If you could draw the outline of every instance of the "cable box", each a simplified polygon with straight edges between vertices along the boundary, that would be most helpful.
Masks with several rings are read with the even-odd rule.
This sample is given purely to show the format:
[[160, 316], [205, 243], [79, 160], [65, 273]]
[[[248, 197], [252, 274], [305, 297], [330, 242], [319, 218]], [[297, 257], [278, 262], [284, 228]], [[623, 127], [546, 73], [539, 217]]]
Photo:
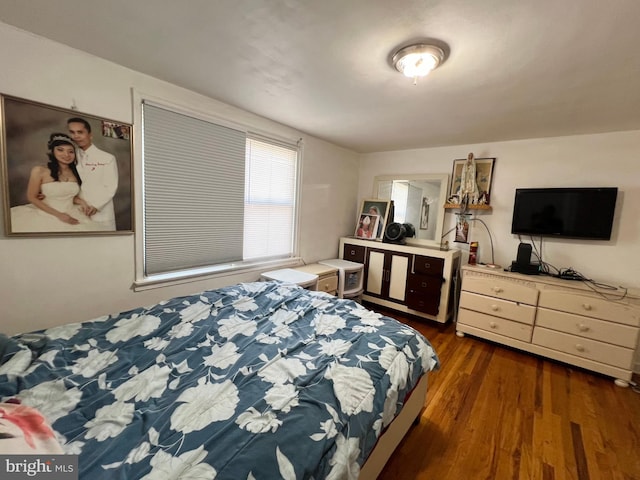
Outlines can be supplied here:
[[586, 280], [583, 276], [579, 275], [564, 274], [563, 274], [556, 275], [557, 278], [565, 280], [579, 281], [583, 281]]

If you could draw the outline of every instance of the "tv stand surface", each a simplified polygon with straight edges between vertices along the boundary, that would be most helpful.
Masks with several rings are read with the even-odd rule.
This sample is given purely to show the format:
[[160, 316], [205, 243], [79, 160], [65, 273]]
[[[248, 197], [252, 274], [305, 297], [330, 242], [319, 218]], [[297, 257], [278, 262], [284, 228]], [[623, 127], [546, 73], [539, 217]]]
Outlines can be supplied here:
[[628, 292], [622, 289], [600, 290], [583, 282], [569, 281], [545, 275], [532, 276], [475, 266], [462, 266], [463, 275], [457, 324], [457, 335], [469, 334], [613, 377], [619, 386], [628, 386], [633, 374], [635, 358], [640, 358], [640, 291]]

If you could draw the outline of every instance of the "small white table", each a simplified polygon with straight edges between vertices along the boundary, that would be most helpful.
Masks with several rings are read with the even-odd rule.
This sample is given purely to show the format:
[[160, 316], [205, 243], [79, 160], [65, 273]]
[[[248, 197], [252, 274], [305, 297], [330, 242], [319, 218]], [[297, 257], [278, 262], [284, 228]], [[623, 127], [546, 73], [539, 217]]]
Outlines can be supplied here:
[[318, 275], [300, 271], [298, 270], [286, 268], [287, 269], [282, 269], [265, 272], [261, 274], [261, 279], [266, 280], [276, 280], [291, 284], [295, 284], [305, 288], [315, 289], [318, 281]]

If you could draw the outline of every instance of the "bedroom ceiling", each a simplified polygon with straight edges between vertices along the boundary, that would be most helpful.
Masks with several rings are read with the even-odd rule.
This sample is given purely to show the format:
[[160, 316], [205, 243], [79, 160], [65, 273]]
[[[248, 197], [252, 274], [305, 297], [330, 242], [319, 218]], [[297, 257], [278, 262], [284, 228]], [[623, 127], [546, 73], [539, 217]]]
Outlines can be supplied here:
[[[640, 129], [640, 0], [549, 0], [527, 1], [499, 0], [320, 0], [189, 0], [111, 0], [107, 2], [80, 0], [0, 0], [0, 21], [34, 33], [266, 117], [359, 152], [369, 152], [577, 134]], [[444, 64], [416, 84], [393, 69], [389, 62], [392, 52], [410, 42], [434, 39], [448, 51]]]

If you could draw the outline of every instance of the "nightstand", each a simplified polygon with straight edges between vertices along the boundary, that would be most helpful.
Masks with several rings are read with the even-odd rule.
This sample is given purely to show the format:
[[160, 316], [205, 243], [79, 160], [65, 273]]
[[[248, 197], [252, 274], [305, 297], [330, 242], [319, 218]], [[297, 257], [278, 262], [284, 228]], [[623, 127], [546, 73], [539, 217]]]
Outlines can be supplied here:
[[323, 291], [332, 295], [336, 295], [338, 284], [338, 268], [317, 263], [295, 268], [296, 270], [310, 274], [318, 275], [316, 290]]

